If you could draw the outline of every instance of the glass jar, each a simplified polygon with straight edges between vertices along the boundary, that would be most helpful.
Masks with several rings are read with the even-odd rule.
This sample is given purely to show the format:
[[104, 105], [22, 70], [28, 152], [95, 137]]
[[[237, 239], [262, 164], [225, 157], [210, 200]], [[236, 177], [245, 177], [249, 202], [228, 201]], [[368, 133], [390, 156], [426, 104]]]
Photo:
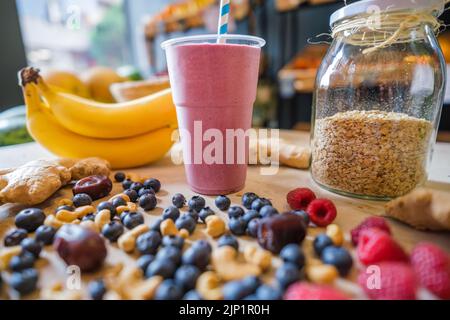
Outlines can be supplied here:
[[324, 188], [343, 195], [376, 200], [386, 200], [406, 194], [426, 181], [444, 98], [446, 76], [444, 59], [435, 35], [439, 24], [437, 18], [443, 11], [443, 0], [364, 0], [342, 8], [332, 15], [331, 22], [334, 40], [318, 72], [313, 104], [312, 157], [311, 171], [314, 180]]

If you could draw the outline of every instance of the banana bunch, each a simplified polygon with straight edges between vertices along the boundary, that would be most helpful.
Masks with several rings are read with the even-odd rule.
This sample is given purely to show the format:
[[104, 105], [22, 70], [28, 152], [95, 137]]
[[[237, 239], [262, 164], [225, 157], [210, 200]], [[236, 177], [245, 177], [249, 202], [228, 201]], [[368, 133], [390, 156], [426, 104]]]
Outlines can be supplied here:
[[20, 78], [27, 110], [27, 127], [29, 132], [34, 139], [51, 152], [61, 157], [77, 158], [98, 157], [108, 160], [114, 168], [128, 168], [144, 165], [161, 159], [170, 149], [173, 143], [172, 134], [176, 126], [176, 114], [169, 89], [141, 99], [119, 104], [103, 104], [54, 90], [45, 83], [37, 70], [29, 67], [20, 71]]

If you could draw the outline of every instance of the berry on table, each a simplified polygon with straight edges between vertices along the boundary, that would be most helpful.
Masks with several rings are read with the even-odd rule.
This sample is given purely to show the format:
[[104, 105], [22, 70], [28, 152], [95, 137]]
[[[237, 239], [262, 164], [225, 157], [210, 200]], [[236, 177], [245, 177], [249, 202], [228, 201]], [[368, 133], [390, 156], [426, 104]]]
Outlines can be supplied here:
[[19, 272], [14, 272], [11, 276], [9, 282], [9, 286], [19, 293], [22, 296], [29, 294], [36, 290], [38, 279], [38, 272], [33, 268], [29, 268], [31, 269], [26, 269]]
[[62, 210], [64, 210], [72, 212], [76, 209], [72, 206], [66, 205], [61, 205], [63, 206], [59, 206], [55, 211], [56, 213]]
[[141, 255], [155, 255], [162, 241], [160, 233], [155, 231], [149, 231], [139, 236], [136, 241], [136, 247], [138, 251]]
[[178, 247], [172, 246], [168, 246], [161, 248], [158, 252], [156, 256], [156, 260], [170, 260], [177, 266], [181, 263], [182, 255], [181, 251]]
[[233, 219], [234, 218], [238, 218], [243, 216], [244, 215], [244, 211], [241, 207], [237, 206], [233, 206], [228, 209], [228, 214], [229, 218]]
[[99, 212], [103, 210], [109, 210], [111, 214], [111, 220], [117, 213], [116, 208], [112, 203], [108, 201], [105, 201], [98, 204], [97, 208], [97, 212]]
[[325, 199], [314, 199], [308, 206], [306, 210], [311, 220], [316, 226], [321, 227], [325, 227], [330, 224], [334, 221], [337, 215], [337, 211], [335, 206], [331, 200]]
[[124, 232], [124, 228], [122, 224], [117, 221], [111, 221], [111, 222], [104, 225], [101, 231], [103, 236], [111, 242], [116, 242], [119, 238]]
[[93, 200], [92, 199], [88, 194], [84, 193], [81, 193], [74, 195], [72, 199], [73, 205], [78, 208], [79, 207], [87, 206], [92, 204]]
[[132, 229], [133, 229], [139, 225], [144, 224], [144, 218], [142, 214], [138, 212], [129, 212], [123, 219], [123, 223], [126, 228], [131, 230]]
[[95, 214], [89, 214], [85, 216], [82, 219], [82, 221], [90, 221], [95, 222]]
[[303, 218], [306, 225], [307, 226], [309, 225], [310, 221], [310, 220], [309, 216], [307, 212], [303, 210], [296, 210], [298, 211], [293, 211], [291, 212]]
[[19, 255], [12, 257], [9, 263], [9, 267], [11, 270], [16, 272], [31, 268], [33, 268], [36, 258], [32, 253], [26, 251], [22, 251]]
[[236, 237], [226, 234], [219, 238], [217, 243], [218, 247], [229, 246], [230, 246], [237, 250], [239, 249], [239, 243]]
[[200, 275], [200, 271], [196, 266], [192, 265], [182, 265], [175, 273], [174, 280], [182, 289], [183, 287], [184, 292], [194, 289], [196, 285], [197, 280]]
[[27, 238], [28, 235], [27, 230], [21, 229], [15, 229], [10, 231], [5, 235], [4, 242], [5, 247], [10, 247], [19, 245], [23, 239]]
[[331, 238], [325, 234], [324, 233], [322, 234], [317, 235], [313, 242], [313, 247], [316, 254], [320, 257], [322, 253], [322, 252], [326, 247], [333, 246], [334, 244]]
[[329, 247], [324, 248], [321, 255], [321, 259], [324, 264], [331, 265], [335, 266], [339, 273], [343, 277], [347, 276], [351, 269], [353, 264], [353, 260], [349, 252], [345, 248], [332, 246], [327, 246]]
[[258, 198], [259, 198], [256, 194], [252, 192], [247, 192], [249, 193], [245, 193], [242, 197], [242, 204], [245, 208], [250, 209], [251, 209], [252, 203]]
[[190, 209], [189, 210], [187, 213], [187, 215], [188, 215], [193, 218], [193, 219], [197, 224], [199, 217], [199, 213], [197, 211]]
[[176, 193], [172, 198], [172, 203], [175, 207], [179, 208], [179, 209], [184, 207], [186, 203], [186, 199], [183, 194], [179, 193]]
[[353, 245], [357, 246], [357, 245], [359, 241], [360, 234], [363, 230], [373, 228], [377, 228], [389, 234], [391, 234], [390, 228], [385, 219], [381, 217], [369, 217], [362, 222], [355, 228], [351, 230], [351, 236]]
[[279, 213], [277, 209], [270, 205], [265, 205], [267, 206], [262, 207], [259, 213], [261, 217], [261, 218], [265, 218], [270, 217]]
[[146, 278], [150, 278], [157, 275], [162, 277], [165, 279], [172, 278], [176, 270], [176, 266], [173, 262], [172, 260], [167, 258], [163, 259], [159, 258], [161, 259], [156, 259], [152, 262], [149, 265], [145, 273]]
[[162, 216], [162, 217], [164, 220], [169, 219], [173, 220], [175, 222], [180, 216], [180, 210], [176, 207], [174, 206], [170, 206], [164, 210]]
[[231, 204], [231, 201], [227, 196], [223, 195], [219, 195], [215, 200], [215, 204], [218, 209], [222, 211], [225, 211], [229, 209]]
[[304, 268], [305, 262], [305, 256], [300, 246], [296, 244], [289, 244], [283, 248], [280, 253], [280, 258], [286, 263], [291, 263], [295, 265], [300, 269]]
[[195, 231], [196, 225], [196, 221], [188, 214], [184, 214], [177, 219], [175, 223], [178, 230], [185, 229], [191, 234]]
[[187, 300], [194, 301], [202, 300], [202, 298], [196, 290], [190, 290], [192, 291], [188, 291], [183, 297], [183, 300]]
[[197, 212], [199, 212], [205, 207], [206, 203], [205, 199], [203, 197], [199, 196], [193, 196], [189, 201], [188, 203], [189, 209], [194, 210]]
[[241, 280], [232, 281], [225, 284], [222, 290], [225, 300], [240, 300], [254, 293], [258, 287], [260, 283], [259, 279], [256, 277], [248, 277]]
[[[157, 204], [157, 199], [155, 195], [153, 194], [145, 194], [139, 197], [139, 206], [146, 211], [150, 211], [156, 208]], [[142, 189], [145, 190], [147, 189]]]
[[263, 207], [268, 205], [271, 206], [273, 206], [272, 205], [271, 201], [265, 198], [258, 198], [253, 201], [250, 209], [260, 212], [260, 211]]
[[284, 263], [281, 267], [277, 269], [275, 276], [276, 279], [278, 283], [279, 283], [281, 287], [286, 288], [293, 283], [299, 280], [300, 276], [300, 272], [298, 266], [294, 264], [290, 263]]
[[332, 287], [325, 285], [317, 285], [304, 282], [298, 282], [291, 285], [286, 291], [284, 296], [284, 300], [348, 300], [349, 298], [346, 294]]
[[206, 223], [206, 218], [210, 216], [215, 215], [215, 212], [209, 207], [205, 207], [200, 210], [199, 215], [200, 220], [204, 223]]
[[127, 195], [130, 199], [131, 202], [135, 202], [137, 201], [139, 197], [138, 193], [134, 190], [130, 189], [128, 189], [124, 191], [123, 194]]
[[401, 261], [405, 262], [408, 261], [408, 256], [398, 243], [386, 232], [376, 228], [371, 229], [365, 229], [360, 234], [357, 250], [358, 257], [361, 263], [365, 265], [369, 265], [385, 261]]
[[138, 258], [137, 262], [136, 262], [138, 267], [145, 273], [148, 267], [155, 259], [154, 255], [149, 254], [145, 254]]
[[133, 190], [137, 192], [138, 192], [143, 188], [144, 188], [143, 184], [139, 182], [134, 182], [129, 186], [131, 187], [129, 189]]
[[162, 240], [162, 246], [164, 247], [173, 246], [181, 250], [183, 249], [184, 243], [184, 238], [180, 237], [181, 236], [167, 235], [169, 236], [164, 236]]
[[156, 194], [153, 189], [147, 189], [143, 188], [138, 191], [138, 197], [140, 197], [144, 195], [150, 194], [152, 195], [156, 195]]
[[358, 278], [358, 283], [370, 299], [377, 300], [414, 300], [416, 297], [416, 292], [417, 288], [415, 276], [412, 268], [405, 263], [399, 262], [383, 262], [376, 265], [378, 270], [379, 280], [378, 286], [373, 286], [373, 273], [362, 270]]
[[212, 247], [208, 241], [204, 240], [198, 240], [192, 244], [192, 247], [199, 250], [207, 252], [210, 254], [212, 253]]
[[[260, 218], [254, 218], [248, 222], [246, 231], [248, 235], [254, 238], [255, 238], [258, 236], [258, 232], [259, 224], [261, 220]], [[245, 221], [245, 216], [244, 219]]]
[[287, 194], [287, 202], [293, 211], [294, 210], [305, 210], [312, 201], [316, 199], [316, 195], [315, 194], [311, 189], [307, 188], [298, 188], [291, 191]]
[[155, 294], [155, 300], [180, 300], [183, 296], [183, 291], [181, 287], [173, 280], [166, 279], [158, 287]]
[[120, 183], [124, 181], [126, 178], [126, 177], [125, 173], [121, 172], [116, 172], [114, 176], [115, 181]]
[[441, 299], [450, 299], [450, 261], [447, 253], [436, 245], [429, 243], [420, 243], [411, 251], [411, 263], [418, 281], [422, 286]]
[[247, 223], [256, 218], [261, 218], [261, 217], [260, 213], [254, 210], [249, 210], [242, 216], [243, 218]]
[[33, 232], [40, 226], [44, 223], [46, 216], [44, 212], [40, 209], [34, 208], [26, 209], [21, 211], [16, 215], [15, 220], [15, 224], [18, 228], [23, 229], [29, 232]]
[[103, 280], [99, 279], [100, 280], [95, 280], [90, 282], [88, 285], [88, 290], [90, 297], [94, 300], [103, 300], [103, 298], [106, 293], [107, 289], [105, 284]]
[[283, 296], [283, 291], [277, 286], [262, 285], [256, 290], [255, 295], [258, 300], [281, 300]]
[[149, 189], [151, 188], [152, 189], [157, 193], [160, 191], [161, 187], [161, 183], [158, 179], [152, 178], [150, 178], [144, 182], [144, 188]]
[[122, 183], [122, 186], [124, 190], [126, 190], [130, 189], [130, 188], [133, 183], [133, 181], [129, 179], [125, 179]]
[[22, 240], [20, 244], [22, 248], [22, 250], [30, 253], [34, 255], [35, 258], [38, 258], [41, 252], [43, 246], [42, 243], [35, 239], [29, 238], [24, 238], [26, 239]]
[[241, 236], [245, 234], [246, 233], [247, 225], [246, 221], [241, 217], [237, 217], [239, 218], [233, 218], [229, 220], [228, 226], [232, 234], [236, 235], [237, 236]]
[[43, 225], [36, 230], [35, 235], [35, 239], [40, 242], [44, 245], [49, 245], [53, 244], [54, 238], [57, 230], [51, 226]]
[[123, 206], [126, 206], [127, 204], [127, 202], [121, 197], [117, 197], [112, 200], [112, 205], [116, 208]]
[[211, 249], [206, 246], [202, 244], [195, 245], [195, 244], [189, 248], [183, 253], [182, 258], [182, 263], [186, 265], [192, 265], [196, 266], [199, 270], [204, 271], [209, 263], [211, 253]]
[[150, 230], [153, 231], [160, 233], [160, 227], [163, 220], [162, 218], [159, 218], [155, 220], [150, 226]]

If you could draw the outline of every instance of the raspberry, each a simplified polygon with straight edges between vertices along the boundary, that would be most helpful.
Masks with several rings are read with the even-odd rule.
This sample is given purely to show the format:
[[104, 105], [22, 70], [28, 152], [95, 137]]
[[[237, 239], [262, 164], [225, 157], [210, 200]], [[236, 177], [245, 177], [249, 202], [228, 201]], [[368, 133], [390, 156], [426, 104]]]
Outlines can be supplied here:
[[376, 228], [370, 228], [364, 230], [361, 232], [357, 250], [358, 257], [362, 264], [367, 265], [378, 263], [384, 261], [408, 261], [408, 256], [395, 240], [386, 232]]
[[291, 285], [287, 290], [284, 296], [284, 300], [347, 300], [350, 298], [340, 291], [334, 288], [328, 286], [322, 285], [318, 285], [310, 284], [302, 282], [298, 282]]
[[316, 225], [320, 227], [325, 227], [333, 222], [337, 215], [337, 211], [335, 206], [331, 200], [325, 199], [316, 199], [311, 202], [308, 206], [306, 210], [309, 216], [311, 221]]
[[408, 264], [399, 262], [384, 262], [375, 266], [380, 269], [367, 270], [367, 273], [364, 269], [359, 275], [358, 282], [369, 298], [375, 300], [415, 300], [417, 287], [414, 273], [412, 269]]
[[315, 199], [316, 199], [316, 196], [313, 191], [308, 188], [298, 188], [291, 191], [287, 194], [287, 201], [292, 210], [305, 210], [310, 203]]
[[414, 248], [411, 254], [411, 263], [417, 278], [420, 284], [441, 299], [450, 299], [450, 267], [449, 256], [442, 249], [435, 245], [428, 243], [421, 243]]
[[384, 218], [378, 217], [370, 217], [366, 219], [360, 224], [355, 228], [351, 230], [351, 234], [352, 242], [355, 246], [357, 246], [359, 238], [361, 231], [370, 228], [377, 228], [382, 230], [385, 231], [390, 234], [391, 232], [389, 226]]

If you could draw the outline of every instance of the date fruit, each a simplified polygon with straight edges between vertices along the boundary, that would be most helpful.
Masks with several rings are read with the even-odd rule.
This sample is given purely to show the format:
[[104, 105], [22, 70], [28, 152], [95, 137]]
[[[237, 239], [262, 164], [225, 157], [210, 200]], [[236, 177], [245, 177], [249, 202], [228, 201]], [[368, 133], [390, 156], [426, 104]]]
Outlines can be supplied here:
[[56, 234], [54, 244], [55, 249], [61, 258], [69, 265], [76, 265], [84, 272], [89, 272], [97, 270], [103, 263], [107, 255], [107, 251], [104, 239], [98, 234], [86, 228], [81, 227], [77, 225], [64, 225]]
[[291, 213], [286, 213], [274, 216], [260, 220], [258, 230], [258, 244], [265, 249], [277, 254], [288, 244], [294, 243], [299, 244], [303, 241], [306, 235], [307, 227], [303, 219], [298, 215]]
[[109, 195], [112, 190], [113, 185], [111, 180], [107, 176], [93, 175], [95, 176], [90, 176], [82, 179], [77, 182], [73, 188], [73, 195], [85, 193], [89, 195], [93, 199], [91, 200], [96, 200], [100, 199]]

